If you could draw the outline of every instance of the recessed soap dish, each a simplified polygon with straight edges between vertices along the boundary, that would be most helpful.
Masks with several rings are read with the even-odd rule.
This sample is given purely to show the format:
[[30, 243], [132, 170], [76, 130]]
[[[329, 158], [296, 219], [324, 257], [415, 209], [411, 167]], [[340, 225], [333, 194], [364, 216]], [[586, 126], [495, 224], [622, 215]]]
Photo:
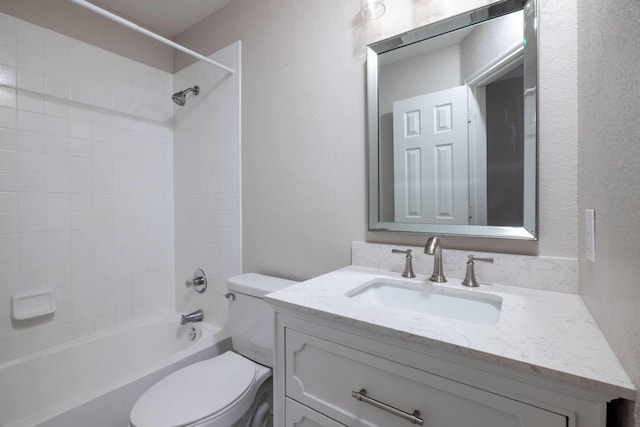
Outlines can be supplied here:
[[12, 296], [12, 318], [16, 320], [24, 320], [42, 316], [49, 314], [54, 313], [56, 309], [53, 289], [52, 290], [41, 291]]

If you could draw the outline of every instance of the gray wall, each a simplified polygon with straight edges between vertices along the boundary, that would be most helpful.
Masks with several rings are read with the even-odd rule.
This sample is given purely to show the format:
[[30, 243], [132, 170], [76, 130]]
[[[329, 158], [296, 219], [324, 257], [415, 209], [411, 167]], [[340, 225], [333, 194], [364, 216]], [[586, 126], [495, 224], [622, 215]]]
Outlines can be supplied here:
[[[579, 27], [578, 61], [579, 81], [579, 178], [580, 236], [583, 236], [584, 208], [596, 209], [596, 263], [588, 262], [584, 253], [584, 239], [580, 238], [580, 292], [621, 362], [637, 386], [640, 386], [640, 262], [640, 227], [638, 223], [640, 208], [640, 101], [640, 90], [637, 73], [640, 62], [640, 47], [637, 42], [640, 38], [640, 4], [635, 0], [616, 0], [604, 2], [597, 0], [582, 0], [578, 6]], [[636, 418], [640, 419], [640, 406], [636, 406]], [[631, 420], [623, 425], [634, 425]]]
[[[237, 39], [243, 40], [242, 134], [243, 226], [243, 270], [285, 275], [298, 279], [308, 278], [350, 263], [350, 241], [357, 240], [422, 245], [427, 238], [423, 235], [374, 232], [367, 232], [366, 106], [364, 45], [407, 29], [416, 22], [409, 22], [405, 28], [394, 25], [391, 10], [378, 21], [362, 22], [358, 17], [359, 2], [336, 0], [322, 2], [233, 0], [230, 4], [177, 37], [177, 41], [207, 54]], [[541, 25], [543, 32], [540, 60], [540, 242], [530, 242], [456, 238], [444, 239], [445, 246], [479, 250], [572, 257], [577, 258], [577, 133], [575, 3], [558, 0], [542, 0]], [[436, 1], [429, 4], [432, 9], [419, 11], [428, 16], [441, 6], [445, 10], [452, 2]], [[179, 68], [191, 61], [178, 54], [175, 65]], [[469, 1], [465, 5], [470, 8], [487, 2]]]

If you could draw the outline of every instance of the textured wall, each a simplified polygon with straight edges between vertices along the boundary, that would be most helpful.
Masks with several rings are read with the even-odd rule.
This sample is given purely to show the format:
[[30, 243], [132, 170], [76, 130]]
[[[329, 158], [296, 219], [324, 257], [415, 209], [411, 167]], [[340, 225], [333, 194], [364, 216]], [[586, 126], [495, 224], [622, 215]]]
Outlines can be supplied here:
[[[308, 278], [350, 263], [349, 247], [352, 239], [417, 245], [424, 244], [425, 236], [411, 234], [367, 232], [366, 101], [364, 48], [366, 44], [408, 29], [415, 25], [463, 11], [487, 3], [482, 1], [454, 2], [388, 2], [388, 13], [377, 21], [363, 22], [359, 17], [359, 2], [338, 0], [321, 2], [236, 0], [177, 37], [177, 41], [208, 54], [238, 39], [243, 40], [243, 252], [244, 270], [283, 275], [298, 279]], [[540, 111], [540, 242], [527, 242], [450, 238], [444, 240], [446, 246], [577, 258], [576, 82], [575, 3], [556, 0], [541, 0]], [[180, 68], [189, 63], [189, 59], [176, 55], [176, 66]]]
[[[640, 62], [640, 4], [635, 0], [619, 0], [604, 2], [596, 0], [583, 0], [578, 5], [579, 39], [578, 49], [579, 81], [579, 203], [581, 215], [580, 236], [584, 235], [584, 208], [596, 209], [596, 263], [585, 260], [584, 239], [580, 238], [580, 292], [636, 386], [640, 386], [640, 262], [640, 229], [638, 222], [640, 207], [640, 143], [640, 90], [637, 73]], [[636, 410], [636, 417], [640, 422], [640, 404]], [[632, 426], [630, 421], [624, 425]]]

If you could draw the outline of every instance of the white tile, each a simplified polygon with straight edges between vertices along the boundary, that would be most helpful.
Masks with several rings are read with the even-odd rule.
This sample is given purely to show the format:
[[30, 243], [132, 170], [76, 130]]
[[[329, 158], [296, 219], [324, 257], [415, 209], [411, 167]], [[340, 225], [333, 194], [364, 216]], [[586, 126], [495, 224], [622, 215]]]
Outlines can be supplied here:
[[61, 250], [71, 250], [71, 234], [69, 230], [61, 230], [57, 231], [47, 231], [45, 235], [46, 246], [47, 252], [53, 252]]
[[69, 90], [69, 97], [71, 101], [82, 104], [87, 106], [91, 105], [92, 101], [92, 88], [90, 83], [88, 82], [77, 81], [71, 80]]
[[49, 116], [56, 116], [62, 118], [68, 119], [70, 116], [70, 104], [68, 100], [66, 100], [49, 96], [45, 96], [45, 113]]
[[70, 212], [47, 212], [46, 216], [47, 224], [46, 226], [48, 231], [65, 230], [70, 230]]
[[45, 138], [44, 134], [34, 132], [22, 131], [18, 131], [19, 143], [19, 147], [20, 151], [39, 152], [43, 152], [45, 145]]
[[70, 154], [70, 139], [66, 137], [57, 136], [53, 135], [47, 135], [45, 139], [46, 142], [45, 147], [46, 152], [50, 154], [62, 155], [66, 155]]
[[45, 30], [37, 26], [25, 23], [18, 27], [17, 40], [17, 46], [20, 51], [25, 51], [31, 54], [44, 57], [45, 45]]
[[72, 249], [89, 248], [93, 246], [93, 230], [89, 228], [78, 229], [71, 230], [72, 244]]
[[0, 317], [1, 321], [7, 319], [11, 316], [11, 298], [9, 297], [4, 297], [0, 298]]
[[11, 46], [17, 46], [17, 38], [18, 30], [16, 26], [10, 23], [6, 22], [0, 26], [0, 41], [7, 44]]
[[12, 108], [17, 108], [17, 92], [15, 88], [11, 87], [6, 87], [0, 86], [0, 106]]
[[71, 251], [71, 260], [72, 266], [91, 266], [93, 263], [93, 248], [90, 247], [86, 248], [73, 248]]
[[15, 46], [6, 43], [0, 42], [0, 64], [8, 65], [9, 66], [16, 67], [17, 63], [17, 52]]
[[41, 231], [46, 231], [46, 216], [44, 212], [25, 212], [18, 215], [18, 221], [19, 231], [22, 233], [27, 233]]
[[28, 233], [24, 232], [19, 234], [19, 253], [35, 252], [39, 252], [43, 250], [46, 239], [46, 233], [42, 232], [38, 232]]
[[0, 213], [16, 213], [18, 209], [18, 196], [16, 192], [0, 192]]
[[44, 70], [47, 76], [48, 76], [67, 81], [69, 81], [71, 72], [71, 68], [69, 64], [64, 61], [57, 59], [45, 58], [44, 63]]
[[55, 193], [51, 194], [46, 194], [46, 210], [50, 212], [58, 212], [63, 211], [67, 212], [70, 211], [70, 202], [71, 198], [69, 194], [65, 193]]
[[52, 269], [47, 272], [47, 286], [55, 290], [56, 305], [66, 305], [72, 303], [71, 284], [71, 267], [63, 267], [65, 268]]
[[17, 114], [16, 110], [14, 108], [6, 107], [0, 107], [0, 128], [15, 129], [18, 127]]
[[46, 191], [49, 193], [70, 193], [70, 176], [67, 174], [46, 174]]
[[26, 172], [35, 173], [40, 173], [44, 172], [45, 168], [45, 161], [43, 153], [33, 152], [24, 152], [20, 151], [18, 155], [18, 169], [20, 173]]
[[91, 138], [91, 124], [82, 121], [72, 120], [69, 122], [70, 128], [70, 137], [89, 141], [88, 140]]
[[17, 253], [12, 255], [0, 256], [0, 277], [3, 283], [0, 287], [0, 297], [7, 296], [11, 296], [13, 293], [13, 285], [14, 281], [13, 277], [18, 274], [18, 257]]
[[46, 116], [45, 120], [46, 124], [46, 132], [50, 134], [68, 137], [69, 135], [69, 118], [60, 117]]
[[0, 240], [0, 256], [14, 255], [19, 253], [19, 236], [16, 232], [16, 234], [4, 234]]
[[71, 156], [78, 157], [82, 157], [87, 158], [92, 156], [92, 142], [87, 139], [83, 139], [71, 138], [69, 145], [69, 152]]
[[17, 78], [17, 73], [14, 67], [0, 64], [0, 86], [6, 86], [4, 87], [14, 88], [16, 85]]
[[70, 341], [74, 339], [73, 332], [73, 322], [69, 322], [61, 325], [54, 326], [49, 329], [49, 346], [59, 345]]
[[19, 89], [17, 93], [17, 105], [19, 109], [32, 112], [43, 113], [46, 111], [46, 99], [45, 95]]
[[44, 133], [45, 129], [45, 115], [43, 114], [34, 112], [19, 110], [18, 113], [18, 121], [19, 129], [24, 130], [36, 132]]
[[0, 234], [13, 234], [18, 232], [18, 214], [14, 213], [0, 213]]
[[18, 131], [11, 129], [0, 129], [0, 150], [17, 150], [18, 146]]
[[81, 300], [93, 298], [93, 287], [88, 285], [93, 283], [93, 269], [91, 265], [82, 265], [80, 266], [72, 266], [71, 278], [71, 282], [73, 286], [73, 293], [74, 303]]
[[21, 355], [21, 339], [18, 337], [9, 338], [0, 340], [0, 363], [2, 363], [18, 357]]
[[48, 270], [53, 269], [69, 267], [71, 266], [71, 251], [66, 249], [59, 249], [47, 253], [47, 266]]
[[92, 212], [71, 212], [71, 223], [70, 225], [72, 230], [75, 229], [86, 229], [92, 227]]
[[21, 192], [18, 196], [18, 212], [41, 212], [45, 210], [45, 193], [33, 192]]
[[44, 175], [43, 173], [21, 172], [17, 177], [17, 187], [19, 191], [26, 192], [44, 192], [46, 189]]
[[29, 93], [43, 96], [45, 93], [45, 79], [44, 74], [23, 69], [19, 69], [17, 73], [17, 88], [21, 89], [25, 93], [29, 94]]
[[68, 81], [63, 79], [47, 76], [45, 80], [46, 95], [51, 97], [58, 98], [65, 100], [69, 100], [70, 90], [70, 85]]
[[65, 155], [53, 154], [45, 154], [45, 172], [51, 174], [68, 174], [70, 171], [70, 157]]
[[95, 330], [102, 330], [112, 328], [114, 325], [114, 316], [112, 311], [110, 312], [98, 315], [94, 319], [94, 326]]
[[78, 212], [91, 211], [93, 208], [93, 199], [92, 195], [88, 194], [72, 194], [71, 199], [71, 212]]
[[18, 166], [18, 152], [13, 150], [0, 150], [0, 170], [7, 171], [16, 171]]
[[74, 339], [79, 339], [91, 335], [94, 331], [92, 322], [84, 320], [80, 320], [76, 321], [74, 316], [73, 333]]

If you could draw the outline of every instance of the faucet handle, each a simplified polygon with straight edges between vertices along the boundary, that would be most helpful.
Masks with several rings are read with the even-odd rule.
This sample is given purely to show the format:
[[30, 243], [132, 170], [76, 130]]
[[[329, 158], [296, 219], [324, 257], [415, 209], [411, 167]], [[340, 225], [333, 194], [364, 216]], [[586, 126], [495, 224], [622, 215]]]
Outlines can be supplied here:
[[392, 249], [392, 253], [401, 254], [406, 254], [405, 261], [405, 265], [403, 273], [400, 276], [410, 278], [415, 278], [416, 276], [413, 270], [412, 264], [412, 260], [411, 249], [402, 250], [396, 249]]
[[193, 274], [192, 279], [185, 281], [185, 287], [193, 287], [198, 293], [202, 293], [206, 291], [207, 287], [207, 279], [206, 274], [201, 268], [197, 268]]
[[469, 261], [467, 262], [471, 262], [478, 261], [492, 263], [494, 262], [494, 258], [490, 257], [484, 257], [486, 258], [478, 257], [473, 256], [475, 255], [469, 254], [468, 257]]
[[462, 285], [470, 287], [475, 287], [480, 286], [475, 276], [474, 265], [475, 265], [474, 261], [478, 261], [492, 263], [494, 262], [494, 258], [486, 258], [476, 257], [470, 254], [468, 257], [466, 275], [464, 279], [461, 283]]

